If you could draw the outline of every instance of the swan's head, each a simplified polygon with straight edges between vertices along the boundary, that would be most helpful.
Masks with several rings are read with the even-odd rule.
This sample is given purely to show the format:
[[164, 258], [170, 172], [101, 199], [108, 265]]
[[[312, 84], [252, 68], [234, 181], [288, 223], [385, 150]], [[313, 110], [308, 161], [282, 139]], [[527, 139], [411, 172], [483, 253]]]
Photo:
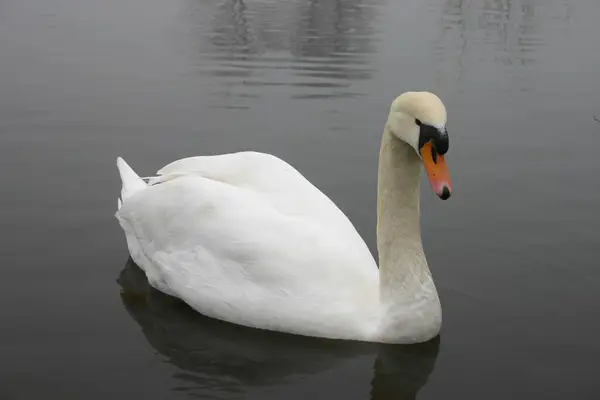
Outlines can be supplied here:
[[451, 196], [452, 188], [449, 171], [444, 156], [449, 148], [449, 139], [446, 127], [447, 115], [445, 106], [437, 96], [428, 92], [406, 92], [395, 99], [391, 106], [390, 114], [388, 120], [388, 127], [392, 134], [412, 147], [422, 160], [431, 185], [437, 196], [444, 200]]

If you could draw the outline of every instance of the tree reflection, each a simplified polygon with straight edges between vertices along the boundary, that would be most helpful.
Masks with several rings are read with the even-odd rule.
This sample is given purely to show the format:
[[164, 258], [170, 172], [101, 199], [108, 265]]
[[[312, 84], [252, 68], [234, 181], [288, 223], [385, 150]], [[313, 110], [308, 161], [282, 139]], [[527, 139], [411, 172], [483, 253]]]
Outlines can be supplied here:
[[329, 57], [333, 55], [356, 54], [370, 54], [376, 51], [373, 40], [374, 30], [371, 25], [375, 17], [373, 5], [366, 4], [364, 0], [310, 0], [297, 3], [296, 23], [292, 32], [292, 43], [291, 50], [294, 55], [302, 57]]
[[[347, 89], [353, 81], [368, 79], [372, 76], [371, 55], [377, 51], [375, 44], [377, 33], [373, 27], [377, 15], [376, 0], [298, 0], [266, 1], [222, 0], [210, 5], [190, 3], [191, 12], [187, 13], [197, 43], [192, 45], [200, 48], [200, 63], [203, 73], [223, 79], [219, 85], [226, 88], [228, 97], [237, 88], [249, 92], [253, 91], [248, 87], [271, 86], [290, 86], [296, 88], [290, 92], [293, 98], [345, 97], [356, 95]], [[207, 20], [206, 13], [211, 13], [211, 19]]]
[[[572, 12], [570, 3], [540, 0], [489, 0], [483, 1], [457, 0], [446, 0], [441, 9], [441, 30], [436, 43], [436, 49], [439, 59], [439, 74], [446, 75], [449, 81], [461, 80], [464, 76], [464, 67], [467, 58], [476, 57], [478, 67], [484, 68], [484, 63], [497, 64], [512, 67], [528, 67], [536, 63], [540, 51], [546, 44], [545, 37], [550, 27], [555, 29], [556, 21], [568, 21]], [[517, 77], [524, 72], [515, 70]], [[451, 77], [447, 74], [457, 74]]]
[[209, 35], [209, 39], [215, 49], [223, 50], [240, 55], [257, 53], [257, 41], [253, 34], [251, 25], [247, 13], [247, 7], [244, 0], [227, 0], [218, 4], [212, 22], [213, 30], [213, 34]]

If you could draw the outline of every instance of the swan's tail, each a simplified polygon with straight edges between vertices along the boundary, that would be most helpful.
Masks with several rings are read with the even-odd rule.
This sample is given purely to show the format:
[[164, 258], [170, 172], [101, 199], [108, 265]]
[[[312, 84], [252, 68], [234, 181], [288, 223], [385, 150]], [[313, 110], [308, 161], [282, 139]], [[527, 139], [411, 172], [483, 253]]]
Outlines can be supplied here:
[[123, 202], [137, 192], [147, 187], [147, 185], [120, 156], [117, 159], [117, 165], [120, 175], [122, 181], [122, 185], [121, 196], [118, 200], [118, 209], [120, 209]]

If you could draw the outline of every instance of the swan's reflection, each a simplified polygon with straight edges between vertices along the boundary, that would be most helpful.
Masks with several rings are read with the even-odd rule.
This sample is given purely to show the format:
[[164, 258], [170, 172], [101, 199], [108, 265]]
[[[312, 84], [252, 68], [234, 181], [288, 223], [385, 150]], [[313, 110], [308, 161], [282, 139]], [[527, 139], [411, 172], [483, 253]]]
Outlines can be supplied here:
[[368, 370], [373, 371], [370, 391], [372, 399], [413, 399], [426, 382], [434, 367], [439, 347], [439, 338], [425, 344], [410, 346], [393, 346], [309, 338], [247, 328], [214, 320], [200, 315], [178, 300], [165, 295], [151, 288], [144, 274], [130, 259], [117, 280], [122, 289], [121, 297], [126, 310], [140, 326], [149, 343], [173, 365], [180, 370], [176, 377], [182, 384], [173, 390], [188, 391], [190, 395], [223, 398], [237, 397], [249, 388], [264, 388], [274, 385], [283, 385], [293, 390], [295, 385], [301, 385], [307, 376], [334, 369], [347, 361], [360, 359], [368, 363]]

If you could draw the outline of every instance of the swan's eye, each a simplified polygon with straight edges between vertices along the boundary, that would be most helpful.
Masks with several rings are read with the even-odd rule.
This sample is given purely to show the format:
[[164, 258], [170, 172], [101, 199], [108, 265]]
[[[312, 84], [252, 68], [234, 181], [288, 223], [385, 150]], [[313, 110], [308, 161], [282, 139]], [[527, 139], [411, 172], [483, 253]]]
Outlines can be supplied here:
[[416, 125], [421, 126], [422, 124], [422, 123], [419, 119], [415, 119], [415, 121]]

